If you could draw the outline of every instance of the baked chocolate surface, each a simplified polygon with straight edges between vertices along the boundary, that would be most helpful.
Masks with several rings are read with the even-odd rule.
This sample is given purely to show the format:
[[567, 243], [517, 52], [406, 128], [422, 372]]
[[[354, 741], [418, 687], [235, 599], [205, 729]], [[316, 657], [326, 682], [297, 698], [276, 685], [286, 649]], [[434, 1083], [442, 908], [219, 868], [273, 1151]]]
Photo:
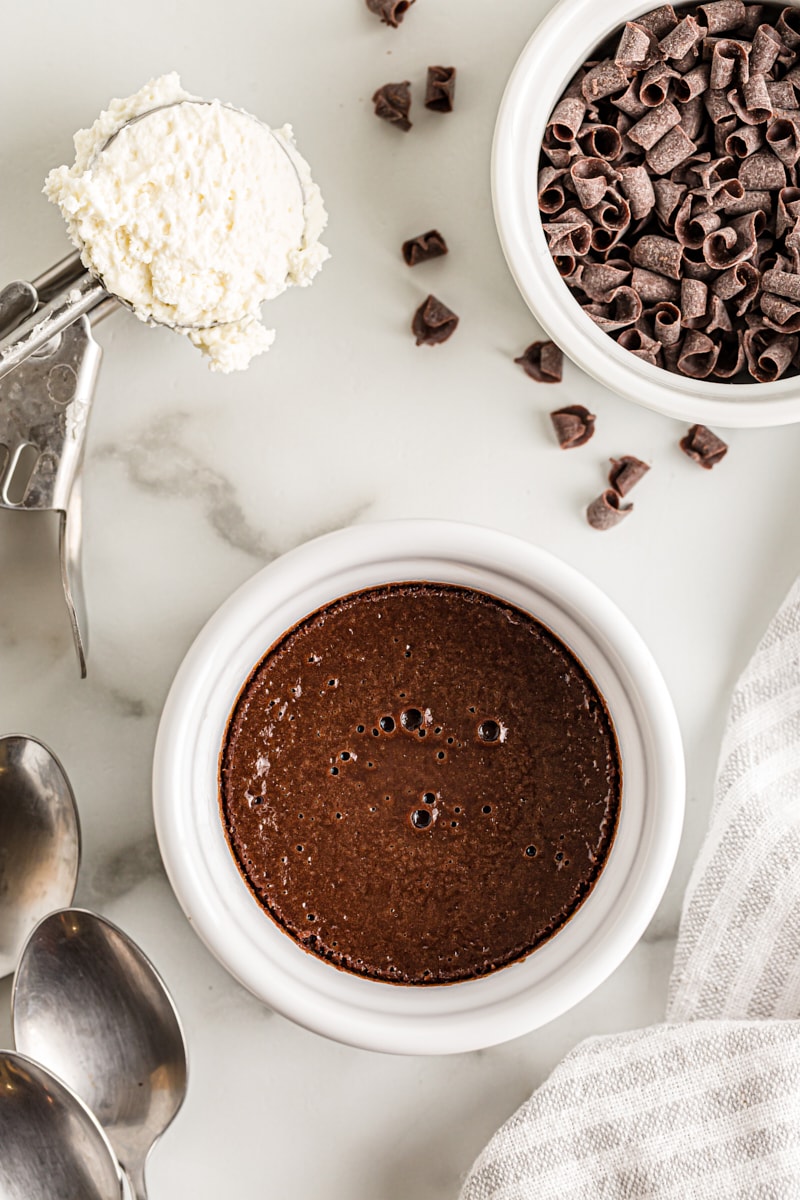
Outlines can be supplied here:
[[524, 957], [562, 927], [587, 896], [606, 862], [620, 816], [621, 768], [616, 737], [602, 695], [572, 653], [538, 621], [503, 601], [471, 589], [417, 582], [382, 586], [344, 597], [305, 619], [273, 646], [246, 682], [231, 715], [220, 758], [220, 801], [223, 824], [237, 865], [258, 902], [304, 949], [351, 972], [394, 984], [444, 984], [480, 976]]

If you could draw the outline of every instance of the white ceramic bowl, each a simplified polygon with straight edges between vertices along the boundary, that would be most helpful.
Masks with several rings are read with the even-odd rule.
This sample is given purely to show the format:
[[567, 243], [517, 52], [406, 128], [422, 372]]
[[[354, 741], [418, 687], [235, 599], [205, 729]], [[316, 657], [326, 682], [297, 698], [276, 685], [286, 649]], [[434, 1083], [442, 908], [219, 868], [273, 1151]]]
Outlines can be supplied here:
[[[352, 1045], [388, 1052], [426, 1054], [468, 1051], [498, 1043], [537, 1028], [577, 1003], [609, 975], [638, 941], [662, 896], [673, 865], [682, 826], [684, 781], [681, 739], [669, 694], [651, 655], [626, 618], [600, 590], [563, 562], [521, 540], [488, 529], [437, 521], [398, 521], [352, 527], [309, 542], [272, 563], [239, 589], [209, 621], [186, 656], [167, 699], [157, 739], [154, 767], [154, 808], [159, 843], [172, 886], [192, 926], [217, 958], [245, 987], [279, 1012], [312, 1030]], [[481, 979], [448, 986], [402, 987], [356, 977], [306, 953], [261, 910], [239, 873], [224, 835], [218, 807], [218, 757], [229, 713], [247, 676], [271, 645], [294, 623], [337, 597], [374, 585], [402, 580], [425, 580], [465, 585], [492, 593], [535, 615], [565, 641], [591, 673], [606, 699], [618, 733], [623, 766], [623, 793], [619, 829], [605, 869], [582, 907], [552, 939], [522, 961]]]
[[730, 427], [762, 427], [800, 422], [800, 377], [763, 384], [738, 384], [691, 380], [644, 362], [618, 345], [584, 313], [557, 270], [549, 252], [538, 209], [537, 188], [538, 161], [547, 120], [572, 75], [600, 43], [626, 21], [659, 5], [645, 0], [560, 0], [531, 37], [513, 70], [500, 107], [493, 146], [492, 183], [495, 218], [504, 253], [520, 291], [539, 323], [573, 361], [595, 378], [624, 397], [681, 420]]

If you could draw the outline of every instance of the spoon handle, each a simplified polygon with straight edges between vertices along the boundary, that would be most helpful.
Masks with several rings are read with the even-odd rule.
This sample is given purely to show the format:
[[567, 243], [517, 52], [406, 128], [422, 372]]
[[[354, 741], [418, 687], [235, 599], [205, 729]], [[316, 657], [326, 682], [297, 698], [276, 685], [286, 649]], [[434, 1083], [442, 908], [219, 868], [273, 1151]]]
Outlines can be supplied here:
[[0, 378], [19, 365], [74, 321], [106, 298], [107, 294], [102, 284], [86, 271], [42, 307], [16, 327], [12, 332], [0, 340]]
[[139, 1162], [124, 1167], [128, 1184], [131, 1200], [147, 1200], [147, 1191], [145, 1177], [145, 1162]]

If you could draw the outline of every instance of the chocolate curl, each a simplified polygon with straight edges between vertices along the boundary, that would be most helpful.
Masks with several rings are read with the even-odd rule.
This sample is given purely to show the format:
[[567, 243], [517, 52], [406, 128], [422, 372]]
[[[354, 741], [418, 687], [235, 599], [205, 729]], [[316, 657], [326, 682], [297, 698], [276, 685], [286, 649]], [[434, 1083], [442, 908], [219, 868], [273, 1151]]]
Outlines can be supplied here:
[[630, 128], [627, 135], [632, 142], [646, 150], [654, 146], [671, 129], [680, 124], [680, 112], [672, 102], [668, 101], [655, 109], [649, 109], [644, 116]]
[[593, 208], [601, 202], [612, 184], [620, 179], [620, 174], [605, 160], [597, 157], [591, 158], [586, 157], [575, 160], [570, 167], [569, 176], [581, 207], [586, 210]]
[[584, 98], [570, 97], [561, 99], [554, 109], [546, 128], [552, 131], [553, 138], [559, 143], [569, 143], [575, 140], [583, 122], [586, 109], [586, 104]]
[[678, 18], [674, 8], [670, 3], [647, 12], [637, 18], [637, 23], [654, 34], [657, 38], [662, 39], [678, 25]]
[[666, 102], [671, 81], [680, 79], [679, 73], [662, 62], [657, 62], [646, 70], [641, 78], [639, 89], [639, 97], [643, 105], [649, 108], [655, 108]]
[[454, 94], [457, 72], [455, 67], [436, 65], [428, 67], [424, 105], [428, 110], [441, 113], [449, 113], [453, 111], [454, 101]]
[[580, 210], [573, 207], [560, 214], [555, 221], [543, 223], [542, 228], [548, 238], [551, 254], [569, 255], [581, 258], [589, 251], [591, 245], [592, 225], [590, 219]]
[[686, 192], [686, 185], [676, 183], [669, 179], [660, 178], [652, 181], [655, 198], [655, 207], [657, 216], [664, 226], [669, 227], [673, 222], [675, 214]]
[[800, 273], [800, 218], [797, 219], [793, 228], [785, 237], [785, 247], [790, 257], [791, 265], [793, 270]]
[[614, 58], [615, 63], [622, 67], [629, 74], [634, 70], [641, 70], [647, 67], [657, 58], [659, 53], [657, 40], [653, 33], [642, 26], [628, 21], [625, 26]]
[[667, 276], [678, 281], [681, 275], [681, 262], [683, 255], [683, 249], [676, 241], [655, 235], [646, 235], [638, 241], [631, 251], [631, 260], [635, 265], [655, 273]]
[[591, 234], [591, 245], [594, 250], [605, 251], [613, 247], [629, 226], [631, 218], [630, 207], [626, 199], [612, 188], [599, 204], [586, 211], [596, 225]]
[[797, 333], [800, 329], [800, 308], [788, 300], [769, 293], [764, 293], [760, 298], [760, 306], [766, 326], [782, 334]]
[[749, 80], [742, 87], [742, 93], [747, 111], [758, 118], [758, 123], [771, 119], [773, 112], [772, 102], [764, 75], [751, 73]]
[[580, 156], [582, 152], [577, 142], [571, 143], [569, 147], [559, 145], [553, 146], [543, 141], [542, 148], [543, 152], [553, 166], [559, 169], [564, 169], [568, 168], [572, 159], [577, 156]]
[[697, 379], [707, 378], [713, 370], [719, 353], [719, 348], [707, 335], [691, 328], [686, 334], [684, 341], [677, 359], [677, 364], [679, 372], [690, 378]]
[[686, 74], [675, 79], [672, 86], [674, 95], [676, 100], [684, 103], [693, 98], [701, 95], [708, 90], [710, 83], [710, 64], [704, 63], [694, 68]]
[[631, 279], [631, 285], [644, 302], [648, 303], [669, 302], [675, 303], [680, 298], [680, 286], [676, 281], [665, 276], [639, 267], [634, 267]]
[[746, 361], [741, 330], [733, 334], [723, 334], [720, 344], [719, 354], [712, 374], [713, 378], [729, 379], [737, 375], [744, 369]]
[[579, 132], [578, 139], [588, 156], [597, 157], [611, 162], [621, 156], [623, 148], [623, 142], [619, 131], [612, 126], [605, 124], [601, 125], [593, 124], [583, 126]]
[[563, 186], [558, 181], [562, 179], [566, 173], [563, 169], [559, 170], [551, 166], [540, 168], [538, 179], [538, 204], [540, 211], [549, 214], [555, 214], [564, 206], [566, 198]]
[[[703, 198], [688, 194], [685, 199], [675, 219], [675, 232], [678, 242], [685, 247], [692, 249], [698, 249], [702, 247], [707, 235], [720, 227], [722, 223], [722, 218], [718, 212], [703, 207]], [[693, 216], [693, 210], [699, 215]]]
[[757, 236], [763, 229], [766, 218], [760, 209], [736, 218], [727, 226], [709, 234], [705, 240], [703, 247], [703, 252], [706, 262], [715, 269], [722, 270], [752, 258], [756, 250]]
[[753, 38], [750, 55], [750, 67], [753, 72], [765, 74], [770, 71], [785, 45], [776, 30], [770, 26], [765, 24], [759, 26]]
[[752, 40], [757, 29], [764, 19], [764, 4], [745, 4], [745, 17], [738, 31], [739, 37], [744, 40]]
[[794, 49], [800, 46], [800, 13], [793, 7], [785, 7], [782, 12], [776, 24], [776, 31], [788, 48]]
[[638, 327], [623, 329], [616, 339], [620, 346], [642, 360], [648, 362], [652, 365], [659, 365], [659, 359], [661, 348], [658, 342]]
[[429, 295], [416, 311], [412, 320], [412, 330], [415, 336], [417, 345], [437, 345], [449, 339], [455, 331], [459, 322], [459, 317], [433, 295]]
[[794, 87], [786, 80], [775, 81], [767, 80], [766, 85], [773, 113], [779, 110], [795, 110], [799, 107]]
[[411, 130], [412, 124], [408, 116], [411, 104], [410, 85], [409, 80], [401, 83], [388, 83], [384, 85], [375, 92], [372, 99], [375, 107], [375, 114], [405, 132]]
[[627, 73], [618, 65], [609, 59], [600, 63], [588, 70], [582, 81], [581, 86], [582, 95], [588, 103], [625, 90], [629, 84]]
[[648, 464], [633, 456], [623, 456], [618, 459], [610, 458], [611, 467], [608, 477], [610, 487], [622, 497], [626, 496], [650, 469]]
[[366, 0], [367, 8], [380, 18], [383, 23], [395, 28], [401, 23], [408, 8], [413, 4], [416, 0]]
[[586, 515], [589, 525], [596, 530], [605, 531], [617, 525], [633, 511], [633, 504], [622, 505], [618, 493], [609, 487], [588, 506]]
[[651, 170], [657, 174], [662, 175], [667, 174], [697, 150], [697, 146], [686, 134], [682, 127], [679, 125], [672, 129], [653, 147], [646, 153], [646, 160]]
[[620, 169], [620, 187], [629, 202], [631, 215], [634, 220], [639, 220], [648, 216], [655, 206], [655, 195], [651, 179], [646, 169], [642, 164], [630, 167], [624, 167]]
[[635, 77], [630, 82], [624, 93], [620, 96], [614, 98], [611, 103], [623, 113], [636, 120], [647, 112], [647, 106], [641, 100], [639, 96], [639, 81]]
[[693, 141], [701, 134], [706, 120], [706, 114], [701, 96], [697, 96], [679, 105], [679, 111], [681, 115], [680, 127], [688, 138]]
[[724, 457], [728, 450], [728, 446], [708, 428], [698, 424], [691, 427], [679, 444], [685, 454], [706, 469], [710, 469]]
[[739, 178], [746, 190], [760, 191], [771, 190], [779, 190], [786, 185], [786, 173], [784, 165], [769, 151], [755, 153], [743, 161], [739, 171]]
[[703, 101], [710, 119], [715, 126], [736, 125], [736, 114], [725, 91], [710, 89], [703, 93]]
[[690, 52], [704, 36], [704, 32], [700, 27], [694, 17], [690, 15], [679, 21], [677, 25], [659, 41], [659, 48], [665, 58], [682, 59]]
[[672, 65], [678, 73], [682, 75], [687, 73], [694, 68], [700, 58], [701, 42], [693, 47], [680, 59], [672, 59]]
[[731, 155], [741, 159], [746, 158], [760, 149], [764, 142], [764, 133], [758, 125], [742, 125], [727, 136], [725, 140], [726, 151]]
[[745, 19], [745, 5], [742, 0], [714, 0], [716, 1], [698, 6], [698, 17], [702, 16], [702, 22], [705, 26], [707, 35], [712, 36], [738, 28]]
[[800, 158], [800, 125], [786, 113], [777, 116], [769, 125], [766, 131], [766, 141], [775, 156], [787, 167], [793, 167]]
[[731, 86], [736, 75], [742, 84], [749, 78], [749, 48], [742, 43], [728, 39], [721, 39], [714, 44], [712, 53], [709, 85], [711, 90], [726, 90]]
[[565, 407], [549, 413], [560, 448], [565, 449], [577, 448], [585, 444], [590, 440], [594, 433], [596, 417], [583, 406], [577, 405]]
[[616, 267], [609, 264], [597, 264], [587, 263], [583, 272], [581, 285], [583, 290], [589, 299], [601, 303], [609, 303], [613, 295], [619, 287], [623, 286], [632, 273], [630, 267], [624, 268]]
[[681, 284], [681, 296], [680, 307], [682, 315], [682, 322], [685, 328], [698, 328], [698, 323], [705, 319], [708, 302], [708, 286], [700, 280], [683, 277]]
[[728, 218], [745, 214], [759, 210], [763, 212], [766, 218], [771, 218], [773, 194], [768, 191], [746, 191], [742, 190], [742, 194], [737, 197], [730, 198], [721, 207]]
[[792, 363], [800, 341], [796, 336], [778, 336], [773, 336], [758, 356], [751, 368], [751, 373], [762, 383], [774, 382], [782, 376]]
[[786, 187], [781, 189], [778, 195], [776, 210], [776, 237], [780, 238], [787, 229], [793, 227], [800, 216], [800, 187]]
[[643, 306], [641, 297], [631, 287], [623, 285], [610, 294], [610, 303], [584, 305], [583, 309], [601, 329], [607, 332], [614, 331], [635, 324], [642, 315]]
[[707, 190], [722, 182], [730, 180], [735, 174], [737, 167], [730, 155], [723, 155], [713, 159], [707, 153], [700, 155], [680, 169], [697, 180], [702, 187]]
[[553, 260], [560, 276], [570, 282], [570, 286], [576, 286], [578, 281], [575, 277], [578, 273], [583, 271], [583, 264], [579, 264], [578, 260], [574, 256], [566, 255], [558, 255], [553, 257]]
[[736, 315], [741, 317], [747, 310], [758, 293], [760, 286], [760, 275], [755, 266], [751, 263], [744, 261], [717, 276], [711, 285], [712, 291], [725, 301], [737, 297], [737, 303], [735, 307]]
[[714, 332], [719, 331], [725, 333], [732, 332], [733, 328], [730, 315], [724, 302], [714, 292], [709, 292], [707, 309], [708, 319], [704, 330], [709, 336]]
[[664, 301], [658, 304], [652, 311], [654, 333], [656, 340], [665, 346], [675, 345], [681, 338], [681, 310], [673, 303]]
[[514, 359], [515, 363], [521, 365], [528, 376], [538, 382], [551, 383], [561, 382], [563, 373], [563, 354], [560, 348], [551, 341], [537, 341], [528, 346], [521, 356]]
[[408, 266], [412, 267], [418, 264], [448, 254], [448, 249], [445, 239], [438, 230], [431, 230], [406, 241], [402, 245], [402, 253], [404, 260]]
[[736, 88], [732, 88], [727, 94], [730, 105], [739, 120], [744, 124], [762, 124], [769, 121], [773, 114], [769, 104], [764, 108], [749, 108], [745, 102], [743, 92]]

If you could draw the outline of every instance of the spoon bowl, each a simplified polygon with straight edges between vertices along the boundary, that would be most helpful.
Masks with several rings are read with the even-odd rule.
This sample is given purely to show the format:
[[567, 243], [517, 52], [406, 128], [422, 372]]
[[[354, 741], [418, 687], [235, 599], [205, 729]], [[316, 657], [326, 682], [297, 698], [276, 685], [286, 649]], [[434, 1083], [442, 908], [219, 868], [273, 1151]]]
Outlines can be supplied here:
[[71, 908], [49, 914], [33, 931], [23, 951], [14, 984], [11, 1010], [16, 1048], [46, 1065], [70, 1086], [99, 1119], [129, 1177], [138, 1200], [146, 1198], [145, 1164], [151, 1148], [177, 1114], [185, 1095], [187, 1080], [185, 1042], [175, 1007], [163, 981], [140, 949], [118, 928], [92, 912]]
[[37, 739], [20, 735], [0, 736], [0, 977], [13, 972], [20, 951], [30, 932], [47, 912], [70, 904], [74, 895], [80, 859], [80, 827], [74, 796], [67, 776], [55, 755]]
[[122, 1195], [122, 1178], [120, 1168], [107, 1138], [97, 1121], [78, 1097], [41, 1066], [20, 1054], [9, 1051], [0, 1052], [0, 1200], [119, 1200]]

